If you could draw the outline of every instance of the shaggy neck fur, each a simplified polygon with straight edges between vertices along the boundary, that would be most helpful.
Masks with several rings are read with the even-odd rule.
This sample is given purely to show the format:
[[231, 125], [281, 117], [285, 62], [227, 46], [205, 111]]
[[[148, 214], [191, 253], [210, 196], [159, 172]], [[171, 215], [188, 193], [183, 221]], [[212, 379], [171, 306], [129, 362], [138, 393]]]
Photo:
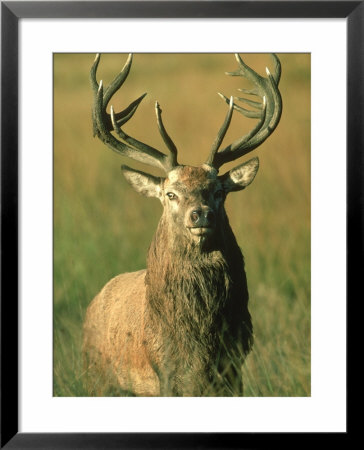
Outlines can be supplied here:
[[227, 339], [235, 340], [245, 354], [249, 351], [251, 344], [252, 325], [247, 307], [248, 297], [243, 258], [225, 214], [223, 231], [216, 235], [212, 242], [206, 243], [193, 241], [185, 235], [177, 233], [168, 227], [168, 221], [162, 217], [148, 254], [146, 283], [147, 287], [147, 312], [149, 317], [150, 335], [159, 336], [159, 341], [155, 343], [159, 357], [154, 363], [157, 369], [168, 373], [169, 381], [164, 382], [173, 384], [172, 388], [174, 395], [200, 395], [211, 380], [214, 372], [218, 369]]

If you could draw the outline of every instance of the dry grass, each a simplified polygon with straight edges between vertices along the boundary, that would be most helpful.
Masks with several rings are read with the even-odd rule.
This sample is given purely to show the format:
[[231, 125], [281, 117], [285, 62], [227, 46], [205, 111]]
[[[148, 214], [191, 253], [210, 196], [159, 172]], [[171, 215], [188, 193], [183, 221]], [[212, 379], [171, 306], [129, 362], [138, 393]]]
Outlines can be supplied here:
[[[233, 229], [245, 256], [255, 334], [255, 346], [244, 367], [245, 396], [310, 396], [310, 56], [305, 54], [281, 54], [282, 72], [281, 89], [284, 105], [281, 123], [270, 139], [254, 152], [260, 159], [260, 169], [254, 183], [244, 192], [231, 194], [227, 201], [227, 209]], [[140, 197], [127, 185], [120, 172], [121, 163], [138, 166], [108, 150], [101, 142], [92, 137], [91, 114], [91, 93], [88, 76], [94, 54], [60, 54], [54, 56], [54, 396], [94, 395], [85, 388], [80, 349], [83, 317], [88, 304], [101, 287], [115, 274], [144, 268], [146, 253], [162, 209], [157, 200]], [[162, 106], [165, 125], [179, 148], [180, 163], [199, 165], [204, 161], [228, 108], [215, 93], [236, 94], [237, 87], [249, 86], [243, 80], [226, 76], [223, 72], [236, 69], [236, 64], [232, 55], [163, 55], [141, 54], [135, 56], [131, 74], [114, 103], [116, 109], [124, 107], [144, 92], [149, 93], [125, 131], [159, 149], [164, 148], [155, 123], [154, 103], [157, 99]], [[107, 84], [125, 62], [125, 55], [109, 55], [102, 57], [99, 75]], [[252, 128], [252, 121], [236, 113], [225, 141], [231, 141]], [[264, 74], [264, 66], [271, 61], [264, 55], [246, 55], [246, 62]], [[113, 391], [105, 391], [103, 395], [116, 395]]]

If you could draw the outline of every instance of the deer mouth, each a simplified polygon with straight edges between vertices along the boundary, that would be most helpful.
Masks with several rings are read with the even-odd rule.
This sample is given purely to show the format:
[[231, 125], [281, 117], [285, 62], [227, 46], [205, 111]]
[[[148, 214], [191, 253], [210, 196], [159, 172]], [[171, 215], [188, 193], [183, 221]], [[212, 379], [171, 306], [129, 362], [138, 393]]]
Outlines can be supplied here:
[[189, 227], [189, 229], [192, 235], [197, 236], [204, 236], [211, 235], [213, 232], [213, 228], [211, 227]]

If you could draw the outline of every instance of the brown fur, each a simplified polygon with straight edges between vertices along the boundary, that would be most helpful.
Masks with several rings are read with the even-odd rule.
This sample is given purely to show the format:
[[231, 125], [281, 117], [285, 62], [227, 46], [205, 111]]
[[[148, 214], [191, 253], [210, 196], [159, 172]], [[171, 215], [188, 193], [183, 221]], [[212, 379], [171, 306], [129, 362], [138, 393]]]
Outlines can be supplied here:
[[[84, 350], [88, 372], [113, 373], [122, 389], [143, 396], [166, 395], [190, 396], [213, 395], [242, 395], [241, 365], [252, 344], [252, 325], [248, 307], [248, 294], [243, 257], [229, 224], [223, 205], [223, 199], [214, 200], [214, 192], [222, 187], [220, 179], [203, 168], [180, 167], [164, 184], [160, 190], [155, 188], [155, 178], [150, 185], [146, 176], [141, 178], [139, 172], [135, 175], [134, 188], [155, 191], [164, 205], [164, 211], [148, 253], [146, 270], [120, 275], [109, 282], [89, 306], [84, 325]], [[206, 237], [193, 239], [189, 229], [184, 225], [192, 209], [199, 205], [209, 205], [214, 211], [216, 224], [213, 234]], [[179, 193], [179, 200], [164, 200], [171, 189]]]
[[145, 338], [142, 324], [144, 320], [145, 310], [145, 269], [137, 272], [122, 274], [110, 280], [92, 302], [87, 311], [84, 327], [84, 338], [83, 347], [88, 368], [93, 370], [97, 374], [110, 371], [115, 375], [121, 387], [126, 391], [133, 391], [137, 396], [159, 395], [158, 379], [150, 365], [145, 350]]
[[[180, 245], [173, 248], [165, 225], [162, 220], [150, 249], [148, 257], [148, 270], [146, 278], [147, 310], [146, 329], [153, 343], [150, 350], [150, 358], [153, 365], [158, 368], [164, 389], [167, 393], [175, 395], [202, 395], [208, 393], [214, 383], [219, 383], [210, 394], [241, 394], [240, 374], [232, 373], [238, 371], [243, 361], [244, 356], [250, 349], [252, 342], [252, 328], [250, 316], [247, 307], [248, 297], [243, 258], [228, 224], [224, 227], [224, 235], [220, 235], [220, 241], [207, 251], [200, 248], [199, 244], [184, 242], [183, 236], [177, 236]], [[232, 379], [237, 376], [236, 382], [239, 386], [229, 390], [220, 379], [219, 374], [226, 370]]]
[[[197, 244], [176, 249], [171, 255], [166, 252], [165, 228], [162, 220], [149, 251], [148, 262], [149, 269], [117, 276], [104, 287], [88, 308], [84, 329], [84, 350], [87, 354], [88, 366], [101, 372], [107, 367], [115, 374], [122, 389], [142, 396], [167, 395], [241, 395], [242, 391], [239, 369], [252, 344], [252, 327], [247, 305], [248, 298], [245, 274], [242, 269], [243, 258], [228, 224], [222, 248], [203, 253]], [[226, 382], [222, 382], [218, 374], [225, 371]]]

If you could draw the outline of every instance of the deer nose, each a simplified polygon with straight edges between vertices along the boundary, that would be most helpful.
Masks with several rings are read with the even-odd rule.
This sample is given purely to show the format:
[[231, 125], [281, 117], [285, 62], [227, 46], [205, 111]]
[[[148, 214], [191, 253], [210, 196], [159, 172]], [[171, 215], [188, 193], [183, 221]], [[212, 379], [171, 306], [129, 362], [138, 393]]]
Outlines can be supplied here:
[[209, 227], [213, 225], [215, 219], [215, 215], [212, 209], [208, 208], [198, 208], [193, 210], [190, 214], [190, 218], [193, 225], [193, 226], [198, 227]]

